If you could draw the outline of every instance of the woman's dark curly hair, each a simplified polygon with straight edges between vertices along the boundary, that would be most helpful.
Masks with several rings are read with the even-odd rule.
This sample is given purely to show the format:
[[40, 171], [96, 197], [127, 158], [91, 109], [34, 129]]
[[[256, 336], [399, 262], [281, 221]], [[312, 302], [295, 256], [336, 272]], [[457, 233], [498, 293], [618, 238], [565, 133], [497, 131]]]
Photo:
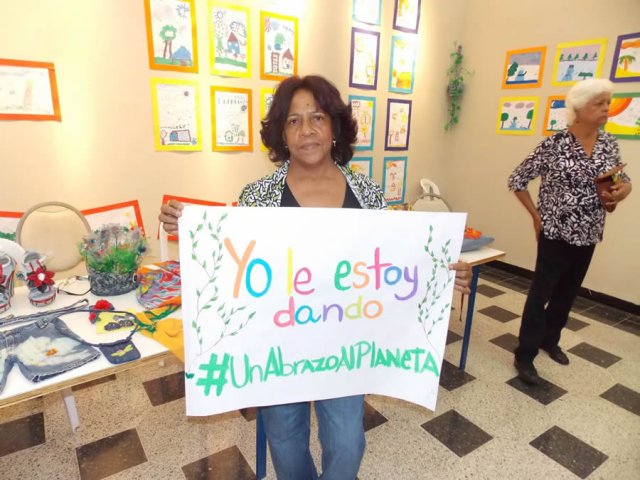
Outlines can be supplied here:
[[275, 92], [272, 104], [266, 116], [261, 122], [262, 127], [260, 133], [263, 144], [268, 148], [268, 156], [273, 163], [281, 163], [289, 159], [289, 151], [284, 147], [286, 146], [283, 133], [293, 95], [297, 90], [307, 90], [312, 94], [319, 108], [328, 114], [331, 118], [333, 134], [336, 144], [332, 148], [331, 154], [335, 162], [340, 165], [346, 165], [353, 156], [353, 148], [357, 135], [357, 122], [353, 119], [351, 105], [344, 104], [337, 89], [331, 82], [320, 76], [314, 75], [310, 75], [303, 77], [294, 76], [286, 79], [279, 84]]

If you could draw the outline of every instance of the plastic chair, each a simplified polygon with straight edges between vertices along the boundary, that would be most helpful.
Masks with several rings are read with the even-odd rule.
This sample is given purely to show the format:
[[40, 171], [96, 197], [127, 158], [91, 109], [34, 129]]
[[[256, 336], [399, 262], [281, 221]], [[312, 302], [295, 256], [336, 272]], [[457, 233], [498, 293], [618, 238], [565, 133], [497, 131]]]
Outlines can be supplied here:
[[414, 202], [412, 209], [416, 211], [441, 212], [450, 212], [451, 210], [450, 206], [441, 195], [438, 186], [431, 180], [424, 178], [419, 181], [423, 191], [422, 195]]
[[66, 203], [51, 201], [37, 204], [26, 211], [20, 219], [16, 231], [16, 242], [28, 251], [35, 251], [43, 255], [46, 266], [50, 270], [56, 272], [72, 269], [82, 261], [78, 248], [78, 244], [86, 234], [90, 232], [89, 224], [83, 214], [76, 208]]

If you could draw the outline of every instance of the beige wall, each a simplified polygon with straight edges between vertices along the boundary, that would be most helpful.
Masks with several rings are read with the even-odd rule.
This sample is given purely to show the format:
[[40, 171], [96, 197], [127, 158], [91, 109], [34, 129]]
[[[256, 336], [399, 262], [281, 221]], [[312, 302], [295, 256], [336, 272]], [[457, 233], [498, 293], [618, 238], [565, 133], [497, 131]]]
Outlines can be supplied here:
[[[457, 209], [469, 211], [469, 223], [497, 238], [495, 246], [507, 252], [506, 262], [532, 270], [535, 262], [534, 234], [529, 216], [506, 187], [507, 178], [513, 169], [543, 138], [540, 132], [545, 110], [539, 111], [536, 135], [521, 137], [495, 134], [498, 102], [501, 96], [522, 95], [539, 95], [541, 105], [545, 105], [547, 96], [566, 93], [567, 87], [553, 87], [550, 81], [556, 44], [602, 37], [608, 38], [602, 76], [608, 79], [617, 35], [640, 31], [640, 0], [615, 0], [608, 2], [597, 0], [538, 0], [528, 3], [505, 0], [468, 0], [464, 18], [463, 39], [468, 68], [476, 72], [469, 80], [463, 101], [461, 123], [449, 138], [452, 143], [451, 155], [440, 179], [448, 197]], [[604, 240], [597, 248], [590, 270], [583, 286], [636, 304], [640, 303], [640, 287], [636, 278], [640, 268], [640, 195], [637, 186], [640, 179], [640, 141], [619, 140], [622, 157], [628, 164], [627, 171], [636, 184], [636, 191], [607, 218]], [[542, 88], [515, 90], [500, 90], [505, 51], [544, 44], [548, 47]], [[640, 83], [615, 83], [614, 92], [640, 92]], [[530, 191], [537, 195], [537, 184], [531, 184]]]
[[[262, 152], [225, 154], [211, 152], [208, 86], [231, 85], [252, 88], [257, 100], [260, 88], [275, 85], [259, 79], [257, 28], [260, 8], [299, 16], [300, 46], [299, 72], [324, 74], [336, 84], [345, 97], [349, 94], [371, 95], [371, 91], [348, 89], [351, 0], [237, 1], [251, 6], [253, 26], [253, 73], [251, 79], [227, 79], [208, 75], [207, 1], [197, 0], [200, 74], [153, 71], [148, 68], [143, 2], [128, 0], [66, 0], [58, 2], [22, 0], [4, 8], [0, 21], [0, 44], [4, 58], [55, 62], [63, 122], [1, 122], [0, 129], [2, 192], [0, 210], [23, 211], [36, 202], [56, 199], [86, 208], [138, 198], [148, 233], [155, 235], [157, 209], [163, 193], [228, 202], [234, 201], [243, 185], [273, 169]], [[605, 7], [605, 2], [590, 0], [517, 2], [502, 0], [422, 0], [420, 31], [420, 57], [416, 65], [416, 84], [412, 95], [413, 105], [408, 174], [408, 200], [413, 202], [419, 193], [418, 181], [422, 176], [434, 179], [455, 209], [469, 211], [469, 223], [498, 238], [496, 246], [508, 252], [507, 262], [530, 269], [533, 264], [533, 238], [525, 213], [506, 190], [505, 183], [510, 170], [542, 137], [515, 138], [495, 135], [494, 126], [505, 50], [541, 44], [549, 45], [544, 87], [530, 92], [543, 98], [557, 91], [548, 86], [553, 46], [559, 42], [606, 36], [613, 42], [618, 34], [636, 31], [640, 10], [639, 0], [618, 0]], [[203, 151], [190, 153], [154, 152], [150, 90], [151, 77], [197, 79], [200, 84], [203, 119]], [[638, 235], [637, 209], [640, 195], [636, 192], [608, 221], [605, 243], [599, 248], [586, 286], [638, 304], [640, 289], [633, 287], [640, 255], [633, 234]], [[463, 41], [468, 66], [475, 71], [464, 96], [462, 122], [452, 134], [443, 132], [446, 117], [445, 72], [454, 40]], [[374, 177], [381, 181], [386, 98], [401, 96], [387, 93], [393, 0], [384, 0], [374, 157]], [[630, 174], [638, 178], [639, 145], [623, 140], [620, 145]], [[254, 101], [254, 141], [258, 142], [259, 104]], [[604, 68], [609, 68], [613, 51], [610, 43]]]

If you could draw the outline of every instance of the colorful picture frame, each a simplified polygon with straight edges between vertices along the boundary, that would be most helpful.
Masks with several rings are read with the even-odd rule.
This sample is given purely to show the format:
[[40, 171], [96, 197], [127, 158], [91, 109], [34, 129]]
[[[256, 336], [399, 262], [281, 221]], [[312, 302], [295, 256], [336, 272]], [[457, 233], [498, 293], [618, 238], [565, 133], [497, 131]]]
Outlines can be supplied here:
[[3, 239], [12, 241], [16, 241], [16, 232], [19, 221], [23, 214], [22, 212], [18, 212], [0, 211], [0, 239]]
[[200, 116], [199, 84], [195, 81], [175, 79], [167, 79], [151, 78], [154, 142], [156, 151], [202, 151], [202, 138]]
[[211, 86], [212, 138], [212, 151], [252, 151], [253, 147], [252, 122], [252, 89], [237, 88], [233, 87]]
[[393, 25], [393, 29], [409, 33], [418, 33], [421, 5], [421, 0], [395, 0]]
[[538, 105], [538, 97], [501, 97], [500, 99], [498, 116], [496, 130], [498, 134], [521, 135], [531, 135], [534, 133], [537, 115]]
[[260, 54], [260, 78], [264, 80], [274, 80], [278, 81], [297, 74], [298, 50], [298, 18], [270, 12], [260, 11], [260, 37], [261, 43]]
[[209, 0], [208, 8], [209, 28], [209, 43], [211, 74], [232, 77], [250, 77], [251, 71], [251, 45], [250, 12], [249, 8], [238, 6], [215, 0]]
[[612, 82], [640, 82], [640, 32], [637, 32], [618, 36], [615, 49], [610, 76]]
[[590, 40], [557, 44], [552, 79], [553, 86], [569, 86], [588, 78], [600, 78], [607, 40], [606, 38], [599, 38]]
[[405, 202], [407, 166], [408, 157], [404, 156], [399, 157], [385, 157], [383, 164], [382, 187], [385, 198], [389, 205], [401, 204]]
[[349, 77], [349, 86], [353, 88], [368, 89], [374, 90], [377, 89], [377, 82], [379, 62], [380, 36], [380, 32], [373, 31], [352, 27], [351, 32], [350, 70]]
[[502, 85], [502, 89], [514, 89], [537, 88], [541, 86], [544, 70], [547, 46], [540, 46], [508, 51], [506, 55], [505, 63], [503, 72]]
[[198, 66], [197, 32], [194, 0], [144, 0], [149, 65], [149, 69], [197, 73]]
[[373, 157], [353, 157], [349, 162], [349, 166], [352, 171], [366, 175], [372, 178], [373, 172]]
[[542, 131], [543, 135], [551, 135], [567, 127], [565, 95], [557, 95], [553, 96], [548, 96], [545, 113]]
[[381, 8], [382, 0], [353, 0], [352, 7], [353, 7], [352, 20], [359, 22], [374, 25], [380, 25], [381, 15]]
[[392, 99], [387, 99], [387, 106], [386, 130], [385, 141], [385, 150], [407, 150], [409, 146], [412, 100]]
[[[186, 205], [193, 205], [216, 206], [226, 206], [226, 203], [220, 202], [197, 199], [185, 197], [177, 196], [169, 194], [164, 194], [162, 200], [162, 205], [167, 204], [171, 200], [175, 200], [180, 202]], [[174, 235], [168, 235], [167, 237], [169, 241], [178, 241], [178, 236]], [[157, 238], [159, 239], [159, 233], [160, 223], [158, 226]]]
[[61, 115], [54, 63], [6, 59], [0, 59], [0, 120], [16, 120], [61, 121]]
[[[260, 119], [263, 120], [266, 116], [271, 106], [273, 99], [275, 93], [274, 88], [264, 87], [260, 89]], [[260, 150], [266, 152], [268, 151], [264, 144], [260, 140]]]
[[397, 93], [412, 93], [414, 84], [415, 74], [415, 63], [417, 52], [416, 37], [407, 35], [393, 35], [391, 43], [391, 53], [389, 77], [389, 91]]
[[375, 128], [376, 106], [376, 97], [353, 95], [349, 95], [348, 99], [352, 109], [352, 116], [357, 121], [358, 127], [356, 142], [354, 147], [355, 151], [373, 150], [374, 144]]
[[619, 138], [631, 140], [640, 140], [640, 92], [635, 92], [631, 93], [613, 93], [608, 116], [609, 118], [604, 130]]
[[132, 200], [94, 208], [82, 210], [81, 212], [87, 220], [92, 231], [94, 231], [106, 224], [117, 224], [124, 225], [130, 228], [139, 227], [144, 234], [144, 227], [142, 217], [138, 200]]

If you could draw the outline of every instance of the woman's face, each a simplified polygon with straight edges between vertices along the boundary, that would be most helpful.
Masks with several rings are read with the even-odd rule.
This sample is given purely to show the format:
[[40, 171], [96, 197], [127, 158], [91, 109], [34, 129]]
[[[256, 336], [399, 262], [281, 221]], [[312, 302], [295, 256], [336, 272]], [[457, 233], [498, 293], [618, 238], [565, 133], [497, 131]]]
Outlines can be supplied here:
[[606, 93], [603, 93], [593, 98], [582, 107], [576, 111], [576, 118], [580, 123], [593, 124], [600, 127], [607, 123], [609, 109], [611, 98], [610, 94]]
[[333, 137], [331, 117], [317, 106], [314, 96], [307, 90], [297, 90], [293, 96], [284, 128], [284, 139], [289, 149], [291, 162], [303, 162], [309, 166], [325, 162], [333, 162], [331, 155]]

